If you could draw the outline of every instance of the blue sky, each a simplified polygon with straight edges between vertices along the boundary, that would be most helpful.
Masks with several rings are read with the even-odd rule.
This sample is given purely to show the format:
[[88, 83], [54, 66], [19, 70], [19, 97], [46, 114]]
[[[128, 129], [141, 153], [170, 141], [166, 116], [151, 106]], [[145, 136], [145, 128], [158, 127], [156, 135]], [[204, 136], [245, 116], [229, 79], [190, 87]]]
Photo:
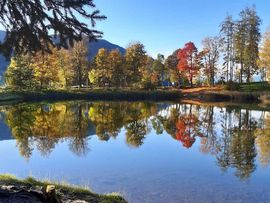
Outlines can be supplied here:
[[255, 5], [259, 15], [263, 21], [261, 28], [263, 33], [270, 24], [270, 0], [135, 0], [95, 0], [97, 8], [109, 18], [106, 21], [98, 23], [97, 28], [104, 32], [104, 39], [121, 46], [126, 47], [130, 42], [139, 41], [143, 43], [146, 47], [148, 54], [155, 56], [160, 53], [168, 55], [178, 48], [183, 47], [186, 42], [193, 41], [200, 48], [202, 39], [207, 36], [213, 36], [219, 34], [219, 26], [229, 12], [236, 19], [239, 12], [247, 6]]

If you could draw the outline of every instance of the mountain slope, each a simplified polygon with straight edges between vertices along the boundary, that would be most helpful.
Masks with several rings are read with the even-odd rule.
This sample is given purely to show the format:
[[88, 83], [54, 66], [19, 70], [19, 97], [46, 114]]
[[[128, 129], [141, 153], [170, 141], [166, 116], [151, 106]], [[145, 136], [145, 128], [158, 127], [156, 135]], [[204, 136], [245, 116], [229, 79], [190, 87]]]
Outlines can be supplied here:
[[[89, 56], [87, 57], [91, 60], [94, 56], [95, 57], [98, 52], [98, 51], [100, 48], [104, 48], [108, 50], [118, 49], [122, 54], [125, 54], [125, 50], [124, 48], [109, 42], [103, 39], [100, 39], [95, 42], [93, 42], [89, 43], [88, 48]], [[1, 82], [1, 77], [5, 71], [9, 63], [1, 54], [0, 57], [0, 84]], [[3, 40], [5, 36], [5, 32], [4, 31], [0, 31], [0, 41], [4, 41]]]
[[99, 39], [98, 41], [89, 43], [88, 49], [89, 55], [89, 59], [91, 59], [96, 56], [96, 53], [97, 55], [99, 49], [104, 48], [108, 50], [118, 49], [123, 55], [125, 54], [125, 50], [124, 48], [117, 45], [111, 43], [103, 39]]

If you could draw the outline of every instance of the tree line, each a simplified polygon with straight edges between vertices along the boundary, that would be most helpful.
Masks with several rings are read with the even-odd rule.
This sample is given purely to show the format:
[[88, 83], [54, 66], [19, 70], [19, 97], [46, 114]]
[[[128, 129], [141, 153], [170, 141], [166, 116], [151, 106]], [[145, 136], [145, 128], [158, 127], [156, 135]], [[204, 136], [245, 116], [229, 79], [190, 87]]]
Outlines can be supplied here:
[[269, 48], [270, 38], [269, 32], [265, 34], [263, 42], [260, 47], [261, 35], [260, 28], [261, 20], [256, 11], [255, 7], [248, 7], [240, 12], [239, 17], [236, 21], [229, 14], [221, 24], [219, 36], [207, 37], [202, 40], [202, 50], [199, 51], [195, 44], [191, 42], [186, 43], [184, 47], [180, 48], [175, 51], [165, 59], [164, 55], [159, 54], [155, 59], [148, 55], [143, 44], [139, 42], [130, 44], [126, 49], [126, 54], [121, 54], [119, 50], [112, 50], [100, 49], [95, 57], [91, 61], [88, 57], [88, 48], [86, 40], [76, 42], [73, 47], [66, 49], [58, 49], [55, 47], [50, 47], [51, 53], [41, 51], [34, 54], [17, 54], [11, 59], [11, 63], [5, 74], [6, 84], [10, 87], [18, 89], [49, 88], [60, 89], [73, 87], [112, 88], [133, 88], [154, 89], [154, 88], [174, 85], [179, 87], [188, 86], [199, 86], [204, 85], [213, 86], [218, 83], [240, 82], [238, 83], [251, 82], [254, 75], [261, 75], [262, 80], [266, 80], [268, 76], [268, 70], [270, 67], [270, 52]]
[[262, 21], [258, 15], [254, 6], [252, 7], [248, 7], [241, 11], [238, 19], [234, 20], [231, 15], [227, 16], [220, 26], [220, 33], [218, 36], [210, 37], [206, 37], [202, 42], [202, 50], [199, 51], [194, 43], [190, 42], [186, 43], [184, 47], [175, 51], [174, 53], [167, 58], [167, 62], [173, 68], [177, 67], [181, 75], [188, 80], [189, 85], [193, 87], [194, 79], [197, 85], [204, 84], [211, 86], [213, 86], [217, 83], [222, 83], [235, 82], [242, 83], [246, 82], [248, 83], [252, 81], [254, 75], [261, 75], [262, 81], [267, 79], [266, 73], [270, 67], [269, 64], [270, 53], [269, 46], [270, 37], [269, 32], [265, 34], [263, 43], [260, 45], [261, 37], [260, 26]]
[[37, 88], [41, 89], [48, 88], [67, 88], [76, 86], [77, 87], [95, 87], [99, 88], [110, 87], [122, 88], [127, 87], [133, 87], [150, 88], [161, 83], [164, 69], [164, 56], [159, 54], [157, 59], [154, 59], [146, 54], [144, 45], [140, 43], [133, 43], [128, 46], [124, 55], [122, 55], [118, 49], [109, 51], [105, 49], [100, 49], [95, 57], [91, 60], [88, 59], [88, 49], [87, 42], [83, 40], [75, 43], [74, 46], [68, 49], [58, 49], [54, 47], [51, 47], [51, 53], [39, 52], [33, 55], [32, 54], [16, 55], [12, 57], [11, 62], [5, 74], [6, 83], [9, 87], [23, 89], [30, 89]]

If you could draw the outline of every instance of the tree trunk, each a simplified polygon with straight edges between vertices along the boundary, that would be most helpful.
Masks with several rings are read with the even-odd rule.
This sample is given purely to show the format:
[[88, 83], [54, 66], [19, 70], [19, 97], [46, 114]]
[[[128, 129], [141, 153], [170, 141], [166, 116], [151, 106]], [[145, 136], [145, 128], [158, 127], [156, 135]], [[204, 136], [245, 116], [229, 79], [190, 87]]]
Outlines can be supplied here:
[[241, 63], [240, 67], [241, 65], [240, 70], [240, 82], [242, 85], [243, 81], [243, 63], [241, 59]]

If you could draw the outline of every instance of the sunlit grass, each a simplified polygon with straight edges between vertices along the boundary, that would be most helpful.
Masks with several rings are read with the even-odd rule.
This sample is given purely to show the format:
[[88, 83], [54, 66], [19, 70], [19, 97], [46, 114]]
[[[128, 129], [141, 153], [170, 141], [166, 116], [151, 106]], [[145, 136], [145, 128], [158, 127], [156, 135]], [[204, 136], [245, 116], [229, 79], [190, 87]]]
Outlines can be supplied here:
[[86, 201], [91, 200], [95, 200], [95, 202], [118, 202], [123, 203], [121, 202], [126, 202], [118, 193], [102, 194], [98, 194], [94, 193], [87, 187], [81, 187], [69, 184], [70, 183], [62, 182], [58, 182], [47, 180], [43, 180], [41, 181], [36, 179], [32, 177], [28, 177], [24, 179], [18, 179], [14, 176], [10, 174], [1, 174], [0, 177], [0, 185], [7, 185], [24, 186], [28, 186], [30, 185], [35, 187], [39, 187], [46, 188], [47, 185], [54, 185], [56, 188], [56, 194], [61, 197], [66, 196], [73, 198], [76, 198], [86, 200]]

